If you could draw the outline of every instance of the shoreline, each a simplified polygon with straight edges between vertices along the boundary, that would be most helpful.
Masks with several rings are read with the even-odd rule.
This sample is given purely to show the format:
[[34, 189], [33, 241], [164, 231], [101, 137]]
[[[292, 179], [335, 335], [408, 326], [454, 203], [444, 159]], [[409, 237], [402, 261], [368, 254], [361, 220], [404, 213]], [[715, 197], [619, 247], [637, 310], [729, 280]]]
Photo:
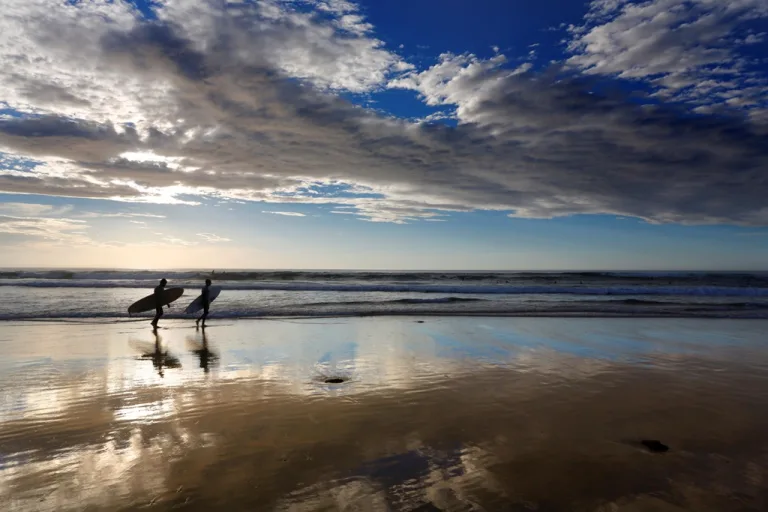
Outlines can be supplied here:
[[[592, 312], [587, 313], [579, 312], [466, 312], [459, 313], [444, 312], [398, 312], [394, 313], [382, 312], [352, 313], [348, 314], [336, 313], [309, 315], [274, 315], [217, 316], [213, 314], [208, 317], [207, 322], [245, 320], [263, 320], [268, 321], [312, 319], [359, 318], [412, 318], [416, 317], [475, 318], [559, 318], [576, 319], [580, 318], [591, 319], [670, 319], [741, 320], [768, 320], [768, 313], [763, 316], [745, 314], [739, 315], [732, 312], [719, 314], [714, 313], [690, 314], [682, 314], [675, 312], [666, 313]], [[72, 316], [13, 318], [0, 318], [0, 323], [27, 322], [49, 322], [74, 323], [79, 320], [99, 320], [103, 323], [135, 323], [152, 320], [153, 316], [124, 316], [106, 315], [104, 316]], [[184, 317], [165, 314], [160, 321], [195, 321], [196, 317]]]

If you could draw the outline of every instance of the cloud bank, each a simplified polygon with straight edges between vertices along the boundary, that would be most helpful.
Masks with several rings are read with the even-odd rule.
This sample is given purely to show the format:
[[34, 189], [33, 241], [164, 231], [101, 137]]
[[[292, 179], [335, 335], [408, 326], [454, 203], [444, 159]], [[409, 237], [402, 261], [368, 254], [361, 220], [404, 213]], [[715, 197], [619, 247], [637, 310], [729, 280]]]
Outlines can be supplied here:
[[[289, 204], [304, 203], [346, 205], [362, 219], [386, 222], [437, 220], [453, 211], [498, 210], [517, 217], [542, 218], [578, 214], [608, 214], [639, 217], [654, 222], [768, 224], [768, 130], [761, 120], [762, 98], [747, 89], [764, 78], [750, 74], [728, 90], [726, 74], [716, 70], [732, 56], [723, 44], [745, 20], [766, 16], [763, 2], [747, 0], [726, 3], [658, 0], [636, 4], [619, 0], [594, 2], [583, 27], [572, 27], [569, 62], [543, 70], [510, 65], [502, 54], [485, 61], [472, 55], [444, 54], [432, 68], [417, 70], [373, 36], [373, 28], [350, 2], [328, 0], [238, 2], [191, 0], [159, 1], [150, 20], [124, 2], [62, 2], [11, 0], [0, 23], [0, 89], [10, 114], [0, 116], [0, 156], [0, 192], [166, 203], [195, 203], [206, 197]], [[382, 115], [347, 102], [338, 93], [372, 93], [386, 87], [413, 90], [430, 105], [455, 109], [456, 126], [408, 121]], [[623, 89], [605, 88], [599, 78], [606, 75], [645, 80], [659, 97], [653, 102], [639, 102]], [[717, 91], [738, 91], [724, 100], [695, 101], [693, 108], [721, 109], [692, 111], [680, 98], [717, 74]]]

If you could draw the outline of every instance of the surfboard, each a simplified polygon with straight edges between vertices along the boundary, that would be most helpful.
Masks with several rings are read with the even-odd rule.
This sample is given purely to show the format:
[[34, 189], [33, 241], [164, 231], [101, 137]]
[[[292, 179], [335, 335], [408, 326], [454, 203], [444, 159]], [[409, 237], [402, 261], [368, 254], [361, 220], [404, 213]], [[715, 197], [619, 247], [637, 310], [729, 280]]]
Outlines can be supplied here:
[[[156, 308], [154, 294], [150, 294], [132, 304], [128, 309], [129, 314], [139, 313], [152, 310]], [[162, 305], [164, 306], [175, 301], [183, 295], [185, 289], [178, 287], [174, 288], [168, 288], [164, 290]]]
[[[202, 293], [185, 309], [185, 313], [190, 314], [195, 313], [203, 309]], [[214, 301], [222, 291], [222, 288], [218, 286], [211, 286], [209, 289], [209, 303]]]

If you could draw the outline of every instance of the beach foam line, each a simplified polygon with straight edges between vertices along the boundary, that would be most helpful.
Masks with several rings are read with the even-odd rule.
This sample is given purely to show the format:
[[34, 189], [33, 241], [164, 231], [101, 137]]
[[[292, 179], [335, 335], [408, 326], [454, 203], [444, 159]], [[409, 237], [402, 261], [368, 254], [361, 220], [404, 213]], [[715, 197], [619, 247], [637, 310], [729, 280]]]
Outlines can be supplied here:
[[[698, 286], [609, 286], [605, 287], [579, 286], [534, 285], [530, 286], [414, 284], [353, 284], [298, 282], [281, 283], [227, 283], [221, 285], [224, 290], [249, 291], [284, 291], [353, 292], [379, 292], [463, 294], [503, 294], [510, 295], [529, 294], [592, 295], [609, 296], [642, 295], [768, 297], [768, 287]], [[155, 283], [124, 281], [95, 281], [7, 280], [0, 282], [0, 286], [32, 287], [39, 288], [137, 288], [146, 289]], [[190, 288], [200, 284], [180, 281], [172, 285]]]

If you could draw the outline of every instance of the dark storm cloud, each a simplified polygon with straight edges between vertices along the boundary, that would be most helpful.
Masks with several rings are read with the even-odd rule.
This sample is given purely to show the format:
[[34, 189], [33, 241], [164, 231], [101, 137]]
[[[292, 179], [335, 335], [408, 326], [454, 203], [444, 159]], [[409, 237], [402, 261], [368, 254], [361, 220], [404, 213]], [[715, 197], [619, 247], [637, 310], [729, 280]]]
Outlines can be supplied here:
[[137, 132], [129, 129], [121, 134], [111, 125], [52, 115], [47, 116], [0, 119], [0, 147], [7, 147], [25, 155], [40, 156], [56, 156], [76, 160], [84, 158], [106, 158], [135, 146], [138, 141]]
[[170, 72], [175, 72], [190, 80], [196, 81], [205, 79], [208, 74], [204, 55], [192, 49], [189, 41], [180, 36], [175, 28], [165, 22], [146, 22], [127, 32], [109, 32], [101, 39], [102, 51], [112, 59], [124, 58], [130, 61], [130, 66], [145, 72], [151, 71], [157, 62], [167, 62], [176, 68]]
[[19, 90], [22, 95], [31, 100], [39, 104], [45, 105], [52, 104], [68, 104], [79, 107], [85, 107], [89, 106], [89, 102], [79, 97], [62, 87], [49, 83], [40, 82], [26, 78], [19, 79]]
[[35, 194], [55, 196], [104, 199], [119, 197], [139, 199], [140, 195], [137, 190], [126, 186], [110, 184], [102, 185], [80, 180], [30, 174], [29, 176], [9, 175], [0, 175], [0, 191], [5, 192], [24, 194]]

